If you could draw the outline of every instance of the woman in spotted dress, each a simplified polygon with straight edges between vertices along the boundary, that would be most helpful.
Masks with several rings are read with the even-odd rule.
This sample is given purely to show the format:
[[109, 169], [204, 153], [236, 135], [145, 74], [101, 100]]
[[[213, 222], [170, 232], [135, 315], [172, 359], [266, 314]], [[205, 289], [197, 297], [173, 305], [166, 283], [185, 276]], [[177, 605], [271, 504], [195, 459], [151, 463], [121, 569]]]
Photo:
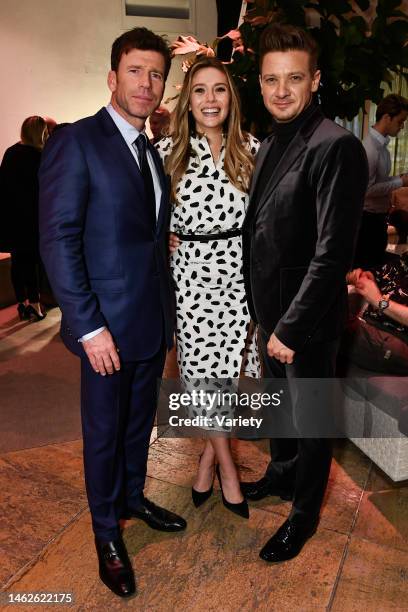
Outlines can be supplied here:
[[[248, 201], [248, 190], [253, 168], [253, 159], [260, 144], [252, 136], [241, 131], [238, 97], [233, 83], [225, 66], [218, 59], [206, 57], [195, 62], [186, 75], [175, 112], [171, 135], [156, 145], [171, 179], [173, 205], [170, 227], [171, 268], [175, 283], [177, 307], [177, 356], [181, 379], [187, 384], [195, 384], [197, 380], [238, 379], [241, 373], [258, 377], [260, 367], [255, 338], [250, 329], [250, 319], [246, 301], [242, 268], [242, 252], [241, 229]], [[193, 500], [197, 507], [211, 495], [215, 463], [219, 464], [217, 472], [222, 485], [224, 506], [241, 516], [248, 517], [248, 507], [241, 492], [237, 471], [232, 458], [229, 440], [220, 434], [207, 439], [192, 490]]]

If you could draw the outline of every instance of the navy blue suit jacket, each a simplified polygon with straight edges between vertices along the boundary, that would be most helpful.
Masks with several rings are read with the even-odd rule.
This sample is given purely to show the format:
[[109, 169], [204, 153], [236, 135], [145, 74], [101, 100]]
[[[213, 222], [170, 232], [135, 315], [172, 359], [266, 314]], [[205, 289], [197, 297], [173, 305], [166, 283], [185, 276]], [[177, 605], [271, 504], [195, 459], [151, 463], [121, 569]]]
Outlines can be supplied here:
[[168, 347], [172, 347], [174, 323], [174, 298], [168, 262], [167, 232], [169, 217], [169, 190], [160, 159], [155, 149], [149, 145], [161, 181], [162, 195], [159, 217], [155, 224], [155, 215], [145, 197], [143, 180], [137, 164], [121, 134], [107, 111], [103, 108], [96, 115], [81, 120], [58, 131], [48, 142], [44, 150], [40, 171], [40, 238], [41, 254], [53, 289], [62, 311], [61, 335], [68, 348], [78, 355], [85, 355], [78, 338], [104, 325], [108, 327], [120, 351], [121, 358], [126, 361], [146, 359], [152, 356], [159, 350], [164, 336]]

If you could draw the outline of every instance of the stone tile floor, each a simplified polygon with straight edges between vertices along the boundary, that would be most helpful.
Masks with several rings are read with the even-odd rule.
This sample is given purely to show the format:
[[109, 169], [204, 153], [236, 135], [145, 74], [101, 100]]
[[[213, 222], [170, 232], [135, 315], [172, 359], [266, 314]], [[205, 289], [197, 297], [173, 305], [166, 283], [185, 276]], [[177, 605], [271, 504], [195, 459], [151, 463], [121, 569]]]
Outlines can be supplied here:
[[[408, 486], [391, 484], [348, 442], [338, 443], [319, 530], [294, 561], [271, 567], [258, 558], [258, 550], [279, 525], [290, 506], [273, 497], [253, 504], [248, 522], [223, 509], [218, 489], [204, 506], [196, 510], [190, 500], [190, 484], [200, 450], [200, 441], [156, 439], [152, 436], [147, 493], [156, 502], [181, 513], [188, 520], [188, 529], [183, 534], [165, 534], [151, 530], [143, 523], [128, 520], [125, 530], [125, 540], [137, 574], [139, 595], [128, 602], [115, 598], [99, 581], [89, 518], [82, 481], [81, 442], [77, 441], [8, 453], [0, 458], [0, 484], [3, 494], [0, 540], [2, 550], [1, 581], [7, 592], [74, 592], [74, 610], [115, 610], [124, 607], [145, 611], [198, 610], [289, 610], [313, 611], [324, 610], [406, 610], [408, 599]], [[262, 474], [267, 458], [265, 442], [235, 442], [235, 457], [246, 478], [255, 478]], [[16, 606], [2, 606], [5, 611]]]
[[[273, 496], [251, 505], [248, 522], [232, 514], [222, 506], [218, 486], [209, 501], [197, 510], [191, 502], [190, 488], [201, 447], [200, 440], [162, 438], [154, 431], [152, 435], [146, 494], [155, 501], [182, 514], [188, 521], [188, 529], [182, 534], [165, 534], [151, 530], [143, 523], [127, 521], [124, 536], [137, 575], [138, 595], [127, 602], [117, 598], [99, 581], [89, 515], [84, 491], [80, 439], [0, 453], [0, 486], [2, 502], [0, 508], [0, 584], [4, 590], [1, 610], [24, 610], [30, 606], [4, 604], [7, 594], [18, 592], [72, 592], [75, 600], [71, 610], [137, 610], [142, 612], [261, 611], [293, 612], [344, 611], [387, 612], [408, 609], [408, 482], [394, 484], [347, 440], [337, 443], [319, 530], [297, 558], [284, 564], [271, 566], [258, 559], [258, 551], [287, 515], [290, 505]], [[242, 479], [251, 480], [261, 476], [268, 460], [266, 443], [235, 441], [234, 454]], [[8, 367], [18, 364], [18, 330], [13, 336], [13, 354], [8, 361]], [[167, 361], [167, 376], [175, 376], [174, 354]], [[37, 605], [34, 609], [45, 610], [50, 607]], [[68, 609], [54, 605], [51, 609]]]

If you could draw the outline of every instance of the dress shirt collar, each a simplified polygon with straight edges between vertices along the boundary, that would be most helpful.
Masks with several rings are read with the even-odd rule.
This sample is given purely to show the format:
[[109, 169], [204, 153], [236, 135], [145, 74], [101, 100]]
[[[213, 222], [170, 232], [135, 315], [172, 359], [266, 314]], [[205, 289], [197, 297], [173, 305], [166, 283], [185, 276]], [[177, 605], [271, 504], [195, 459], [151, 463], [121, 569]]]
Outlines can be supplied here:
[[369, 127], [369, 131], [371, 135], [374, 139], [377, 142], [382, 146], [386, 146], [388, 145], [390, 141], [390, 137], [388, 136], [384, 136], [373, 127]]
[[139, 131], [121, 116], [113, 107], [111, 103], [106, 106], [106, 109], [112, 118], [115, 124], [128, 145], [131, 146], [141, 133], [145, 134], [146, 139], [147, 137], [144, 130], [141, 132]]

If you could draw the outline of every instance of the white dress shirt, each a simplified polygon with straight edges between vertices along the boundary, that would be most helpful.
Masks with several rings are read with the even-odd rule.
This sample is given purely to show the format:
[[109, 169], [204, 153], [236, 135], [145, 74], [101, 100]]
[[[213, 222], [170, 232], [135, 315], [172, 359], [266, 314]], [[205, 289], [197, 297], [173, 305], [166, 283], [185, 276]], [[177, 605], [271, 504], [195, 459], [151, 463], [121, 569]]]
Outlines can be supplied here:
[[364, 210], [368, 212], [386, 214], [390, 207], [390, 198], [392, 191], [404, 185], [400, 177], [389, 176], [391, 168], [391, 157], [387, 147], [390, 141], [390, 137], [386, 137], [379, 133], [374, 127], [370, 127], [367, 135], [362, 142], [367, 154], [369, 169], [369, 181], [364, 203]]
[[[129, 148], [129, 149], [140, 169], [139, 158], [133, 144], [140, 134], [140, 133], [144, 133], [148, 142], [148, 139], [144, 131], [140, 132], [120, 115], [109, 102], [106, 108]], [[160, 207], [162, 191], [160, 181], [154, 161], [147, 146], [146, 152], [149, 166], [152, 176], [155, 194], [156, 208], [156, 219], [158, 218]], [[79, 339], [79, 343], [90, 339], [107, 328], [104, 326], [86, 334]]]

